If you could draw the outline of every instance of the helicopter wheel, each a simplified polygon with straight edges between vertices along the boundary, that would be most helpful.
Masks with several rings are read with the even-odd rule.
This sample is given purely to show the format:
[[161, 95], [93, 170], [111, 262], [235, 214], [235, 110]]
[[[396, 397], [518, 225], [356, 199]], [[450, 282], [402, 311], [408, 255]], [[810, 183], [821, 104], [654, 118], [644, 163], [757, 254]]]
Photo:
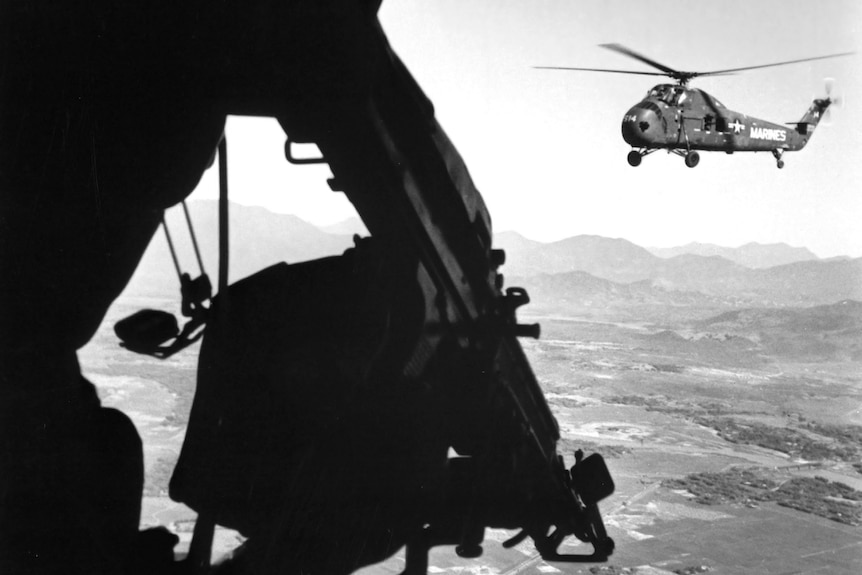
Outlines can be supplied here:
[[633, 150], [628, 153], [627, 159], [630, 166], [635, 167], [640, 166], [642, 159], [642, 154], [635, 150]]
[[781, 169], [783, 168], [785, 164], [783, 160], [778, 160], [777, 162], [777, 166], [780, 170]]
[[699, 161], [699, 153], [692, 151], [687, 153], [685, 157], [685, 163], [687, 167], [693, 168], [698, 165]]

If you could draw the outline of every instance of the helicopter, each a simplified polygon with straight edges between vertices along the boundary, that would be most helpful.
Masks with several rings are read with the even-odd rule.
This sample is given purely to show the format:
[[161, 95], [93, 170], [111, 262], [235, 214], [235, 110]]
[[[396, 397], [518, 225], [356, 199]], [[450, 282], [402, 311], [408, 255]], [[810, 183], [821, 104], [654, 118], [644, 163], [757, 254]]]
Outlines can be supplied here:
[[826, 79], [826, 97], [815, 99], [800, 120], [783, 125], [759, 119], [726, 108], [718, 99], [699, 89], [689, 87], [689, 82], [697, 77], [727, 75], [743, 71], [851, 55], [855, 52], [848, 52], [767, 64], [704, 72], [679, 71], [647, 57], [619, 44], [600, 44], [600, 46], [635, 59], [659, 70], [659, 72], [588, 68], [545, 66], [536, 66], [537, 69], [570, 70], [660, 76], [669, 76], [677, 84], [665, 83], [654, 86], [641, 101], [628, 110], [622, 121], [622, 138], [633, 147], [626, 158], [632, 167], [640, 166], [644, 156], [663, 149], [685, 158], [685, 165], [693, 169], [700, 161], [699, 151], [722, 151], [728, 154], [739, 152], [772, 152], [779, 169], [784, 167], [783, 153], [790, 151], [798, 151], [805, 147], [818, 124], [831, 105], [840, 103], [840, 98], [832, 99], [833, 79]]

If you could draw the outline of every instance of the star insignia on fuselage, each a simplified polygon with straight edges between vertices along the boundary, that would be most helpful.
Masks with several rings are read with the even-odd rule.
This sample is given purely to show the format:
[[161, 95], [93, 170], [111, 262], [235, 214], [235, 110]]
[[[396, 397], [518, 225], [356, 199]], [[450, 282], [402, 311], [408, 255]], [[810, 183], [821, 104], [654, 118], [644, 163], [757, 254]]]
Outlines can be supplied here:
[[739, 134], [745, 127], [746, 126], [739, 122], [739, 120], [734, 120], [734, 122], [730, 124], [729, 123], [729, 127], [733, 128], [735, 134]]

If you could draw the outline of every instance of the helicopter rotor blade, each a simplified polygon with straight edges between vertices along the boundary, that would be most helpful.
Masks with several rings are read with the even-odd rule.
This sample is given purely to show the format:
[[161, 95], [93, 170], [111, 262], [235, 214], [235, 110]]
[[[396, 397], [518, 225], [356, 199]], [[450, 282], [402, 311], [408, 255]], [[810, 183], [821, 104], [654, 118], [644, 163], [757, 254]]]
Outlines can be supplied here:
[[532, 68], [539, 69], [564, 70], [567, 71], [587, 71], [596, 72], [615, 73], [656, 76], [665, 76], [666, 74], [657, 72], [635, 71], [608, 69], [589, 68], [571, 67], [541, 66], [535, 66]]
[[767, 64], [712, 71], [707, 72], [693, 73], [697, 76], [711, 76], [743, 71], [766, 68], [819, 60], [847, 56], [855, 54], [857, 52], [843, 52], [845, 53], [840, 53], [814, 57], [800, 59]]
[[828, 77], [824, 79], [824, 81], [825, 89], [827, 97], [830, 97], [833, 89], [834, 87], [835, 79], [830, 77]]
[[649, 58], [626, 47], [616, 43], [607, 43], [605, 44], [600, 44], [600, 46], [609, 50], [628, 56], [644, 63], [664, 72], [664, 74], [672, 77], [676, 77], [687, 73], [681, 72], [667, 66]]
[[[640, 71], [573, 67], [561, 67], [539, 66], [533, 68], [584, 71], [660, 76], [664, 75], [674, 79], [684, 86], [691, 80], [697, 77], [706, 76], [732, 75], [737, 72], [766, 68], [827, 59], [852, 55], [857, 52], [846, 52], [779, 62], [767, 64], [701, 72], [692, 72], [676, 70], [643, 55], [620, 44], [614, 43], [607, 43], [599, 45], [606, 49], [619, 53], [637, 60], [661, 71], [661, 73]], [[831, 87], [827, 84], [827, 98]]]

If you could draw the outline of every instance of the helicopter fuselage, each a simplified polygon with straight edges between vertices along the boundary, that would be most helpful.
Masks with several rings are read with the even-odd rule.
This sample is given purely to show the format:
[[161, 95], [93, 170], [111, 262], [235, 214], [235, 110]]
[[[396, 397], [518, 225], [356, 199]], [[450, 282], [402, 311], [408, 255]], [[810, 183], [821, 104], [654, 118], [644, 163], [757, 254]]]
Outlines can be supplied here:
[[685, 157], [686, 166], [695, 167], [699, 161], [697, 150], [734, 152], [741, 151], [759, 152], [768, 151], [776, 158], [778, 169], [783, 167], [782, 153], [800, 150], [806, 145], [823, 114], [835, 100], [831, 98], [832, 81], [827, 81], [825, 98], [814, 100], [800, 121], [791, 123], [791, 127], [766, 121], [730, 110], [703, 90], [688, 88], [688, 83], [696, 77], [724, 75], [749, 70], [848, 56], [855, 52], [849, 52], [757, 65], [707, 71], [683, 71], [672, 68], [619, 44], [611, 43], [602, 47], [634, 59], [654, 68], [657, 72], [600, 68], [541, 66], [537, 68], [657, 76], [666, 76], [675, 80], [677, 84], [659, 84], [652, 88], [644, 99], [630, 109], [623, 119], [622, 126], [623, 139], [633, 147], [628, 156], [629, 165], [638, 166], [644, 156], [661, 148]]
[[805, 146], [817, 122], [801, 122], [794, 127], [770, 122], [727, 109], [722, 103], [702, 90], [686, 88], [670, 84], [660, 84], [650, 90], [646, 98], [631, 108], [623, 118], [622, 131], [624, 140], [635, 148], [650, 149], [675, 149], [734, 152], [749, 151], [799, 150]]

